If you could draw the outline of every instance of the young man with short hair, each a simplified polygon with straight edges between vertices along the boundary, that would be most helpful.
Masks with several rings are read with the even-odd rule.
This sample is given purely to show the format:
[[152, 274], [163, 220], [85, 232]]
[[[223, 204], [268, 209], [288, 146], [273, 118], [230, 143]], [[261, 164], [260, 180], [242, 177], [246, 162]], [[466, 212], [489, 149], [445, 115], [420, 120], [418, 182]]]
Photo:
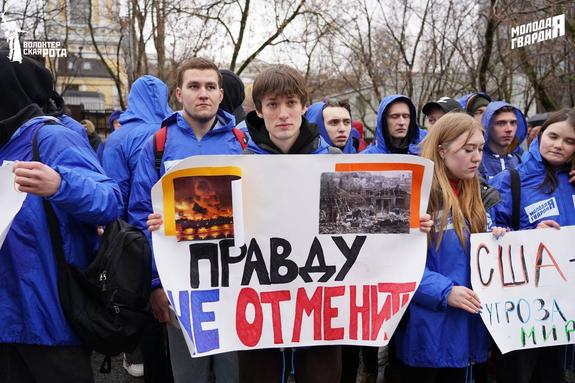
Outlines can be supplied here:
[[[256, 109], [247, 115], [246, 122], [250, 138], [245, 153], [256, 154], [321, 154], [340, 151], [329, 146], [321, 137], [318, 126], [309, 123], [304, 117], [308, 95], [303, 77], [295, 70], [287, 66], [279, 65], [270, 68], [259, 74], [254, 81], [252, 95]], [[341, 346], [318, 346], [293, 349], [261, 349], [238, 352], [240, 383], [278, 383], [288, 381], [293, 366], [296, 382], [301, 383], [310, 383], [339, 382], [341, 371]]]
[[515, 107], [503, 101], [497, 101], [489, 104], [483, 116], [482, 123], [485, 130], [486, 140], [486, 144], [484, 148], [484, 153], [481, 164], [479, 168], [479, 172], [484, 179], [488, 180], [502, 171], [509, 168], [516, 168], [521, 162], [521, 150], [519, 146], [525, 138], [527, 134], [527, 124], [523, 113]]
[[[193, 58], [183, 63], [178, 69], [176, 97], [183, 106], [182, 110], [174, 113], [165, 119], [161, 125], [166, 127], [166, 137], [159, 172], [156, 166], [153, 136], [149, 138], [142, 149], [131, 189], [129, 208], [129, 222], [146, 231], [151, 244], [151, 234], [146, 229], [147, 218], [153, 211], [150, 193], [152, 187], [169, 168], [185, 158], [195, 155], [226, 154], [240, 154], [243, 148], [233, 132], [235, 121], [234, 117], [219, 108], [223, 98], [222, 77], [216, 65], [207, 59]], [[168, 326], [170, 352], [175, 383], [185, 382], [200, 383], [207, 383], [210, 375], [210, 364], [212, 361], [217, 383], [237, 383], [237, 353], [227, 353], [197, 358], [191, 358], [181, 330]], [[169, 301], [163, 289], [154, 263], [152, 285], [151, 304], [155, 317], [161, 322], [166, 323], [170, 322]]]
[[329, 101], [325, 102], [317, 102], [311, 105], [306, 112], [305, 116], [308, 121], [315, 124], [319, 127], [321, 136], [328, 144], [336, 147], [346, 153], [356, 153], [355, 149], [353, 145], [353, 140], [351, 136], [352, 128], [351, 107], [347, 101]]

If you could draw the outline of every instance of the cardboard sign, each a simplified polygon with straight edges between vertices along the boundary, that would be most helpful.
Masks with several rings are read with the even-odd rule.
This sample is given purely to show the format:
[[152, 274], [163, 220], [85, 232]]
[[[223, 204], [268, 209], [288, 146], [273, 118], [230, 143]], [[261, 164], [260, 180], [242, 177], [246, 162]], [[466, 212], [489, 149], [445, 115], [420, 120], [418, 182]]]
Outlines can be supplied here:
[[253, 348], [290, 347], [337, 344], [386, 345], [419, 284], [424, 269], [427, 244], [425, 235], [419, 231], [419, 216], [426, 211], [433, 170], [431, 162], [414, 156], [388, 155], [248, 155], [244, 156], [202, 156], [192, 157], [174, 166], [152, 189], [154, 211], [163, 214], [164, 226], [152, 236], [155, 258], [161, 279], [193, 355], [197, 356]]
[[471, 236], [471, 278], [473, 289], [479, 296], [483, 308], [481, 316], [483, 320], [502, 353], [524, 349], [575, 343], [575, 307], [572, 294], [575, 287], [575, 254], [572, 247], [572, 239], [575, 235], [575, 226], [569, 226], [559, 229], [544, 229], [528, 230], [508, 233], [497, 241], [491, 234], [475, 234]]

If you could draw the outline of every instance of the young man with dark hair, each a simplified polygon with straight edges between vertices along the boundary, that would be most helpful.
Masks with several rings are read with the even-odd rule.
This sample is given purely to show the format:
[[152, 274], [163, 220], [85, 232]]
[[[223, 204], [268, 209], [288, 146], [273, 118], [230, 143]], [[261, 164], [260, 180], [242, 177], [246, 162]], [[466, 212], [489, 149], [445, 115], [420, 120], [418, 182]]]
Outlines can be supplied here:
[[351, 107], [347, 101], [329, 101], [325, 102], [318, 102], [311, 105], [306, 112], [305, 116], [308, 121], [315, 124], [319, 127], [321, 136], [328, 144], [336, 147], [346, 153], [355, 153], [356, 151], [353, 145], [353, 139], [351, 135], [352, 129]]
[[[149, 138], [142, 149], [131, 189], [128, 214], [129, 222], [140, 228], [145, 230], [148, 217], [153, 211], [150, 192], [152, 187], [169, 168], [185, 158], [195, 155], [226, 154], [241, 154], [242, 146], [234, 134], [233, 130], [235, 123], [234, 117], [220, 108], [220, 104], [223, 98], [222, 77], [217, 66], [211, 61], [201, 58], [193, 58], [183, 63], [178, 69], [176, 97], [183, 106], [182, 110], [174, 113], [165, 119], [160, 125], [165, 127], [164, 133], [163, 152], [157, 169], [156, 158], [158, 152], [154, 147], [154, 137], [159, 140], [159, 133]], [[237, 353], [227, 353], [197, 358], [191, 358], [181, 331], [172, 326], [168, 326], [170, 354], [175, 382], [208, 383], [211, 362], [218, 383], [237, 383]], [[162, 323], [170, 322], [169, 301], [163, 289], [154, 263], [152, 285], [151, 304], [155, 317]], [[151, 234], [146, 230], [147, 234], [151, 244]]]
[[519, 146], [527, 135], [527, 125], [526, 120], [522, 112], [515, 107], [503, 101], [496, 101], [489, 104], [483, 115], [482, 123], [485, 130], [486, 140], [486, 144], [484, 148], [484, 154], [479, 169], [481, 176], [486, 180], [488, 180], [502, 171], [509, 168], [516, 168], [521, 162], [521, 156], [522, 152]]
[[[268, 69], [257, 76], [253, 85], [253, 98], [256, 110], [247, 114], [246, 121], [250, 139], [245, 153], [258, 154], [320, 154], [340, 151], [329, 146], [320, 136], [319, 128], [313, 124], [309, 124], [304, 117], [308, 95], [303, 77], [295, 70], [287, 66], [279, 65]], [[238, 352], [240, 377], [240, 383], [270, 383], [293, 382], [292, 377], [299, 383], [310, 383], [339, 382], [341, 373], [341, 346], [317, 346], [293, 349], [261, 349]]]

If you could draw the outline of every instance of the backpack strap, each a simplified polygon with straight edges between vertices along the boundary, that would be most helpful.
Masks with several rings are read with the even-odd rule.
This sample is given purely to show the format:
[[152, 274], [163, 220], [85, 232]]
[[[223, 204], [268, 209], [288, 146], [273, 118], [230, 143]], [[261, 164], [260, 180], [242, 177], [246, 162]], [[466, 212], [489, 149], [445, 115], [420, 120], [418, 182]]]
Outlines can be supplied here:
[[240, 129], [234, 127], [232, 130], [234, 135], [240, 144], [243, 151], [244, 150], [245, 150], [247, 146], [248, 141], [246, 136], [245, 132]]
[[521, 197], [520, 182], [520, 178], [519, 174], [516, 169], [509, 168], [510, 175], [510, 179], [512, 202], [512, 207], [511, 228], [514, 230], [519, 230], [520, 226], [520, 201]]
[[161, 127], [159, 131], [154, 134], [153, 143], [155, 164], [155, 168], [159, 177], [160, 175], [161, 167], [167, 136], [167, 125]]

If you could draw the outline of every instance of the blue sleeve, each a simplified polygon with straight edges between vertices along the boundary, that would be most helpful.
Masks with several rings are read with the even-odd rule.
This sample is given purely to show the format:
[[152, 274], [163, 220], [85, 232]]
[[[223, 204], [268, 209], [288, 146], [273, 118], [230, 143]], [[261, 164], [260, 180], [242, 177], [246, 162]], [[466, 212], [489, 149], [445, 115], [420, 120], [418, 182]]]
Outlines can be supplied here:
[[105, 175], [95, 156], [95, 154], [86, 142], [76, 133], [60, 126], [46, 125], [38, 132], [38, 147], [42, 161], [60, 174], [61, 180], [59, 190], [53, 195], [48, 198], [57, 208], [73, 216], [78, 220], [90, 224], [103, 225], [115, 220], [118, 216], [122, 206], [121, 196], [117, 185]]
[[[141, 229], [147, 237], [153, 252], [151, 233], [148, 231], [146, 222], [149, 214], [153, 212], [151, 197], [151, 190], [154, 184], [159, 180], [159, 176], [156, 171], [153, 147], [153, 137], [149, 137], [141, 151], [135, 173], [132, 182], [129, 199], [128, 216], [128, 222], [133, 225]], [[152, 288], [161, 287], [161, 284], [154, 258], [152, 264]]]
[[113, 179], [119, 186], [124, 206], [121, 216], [126, 220], [129, 201], [130, 187], [130, 172], [128, 167], [127, 160], [122, 149], [121, 143], [116, 140], [109, 140], [104, 147], [102, 158], [102, 165], [107, 175]]
[[430, 270], [426, 265], [421, 282], [413, 297], [414, 302], [429, 309], [438, 311], [447, 309], [447, 298], [451, 291], [454, 284], [450, 279], [440, 273]]
[[500, 195], [500, 201], [491, 208], [489, 212], [495, 226], [506, 227], [511, 227], [512, 205], [512, 197], [510, 181], [510, 174], [508, 171], [504, 171], [487, 181], [490, 185], [498, 190]]

